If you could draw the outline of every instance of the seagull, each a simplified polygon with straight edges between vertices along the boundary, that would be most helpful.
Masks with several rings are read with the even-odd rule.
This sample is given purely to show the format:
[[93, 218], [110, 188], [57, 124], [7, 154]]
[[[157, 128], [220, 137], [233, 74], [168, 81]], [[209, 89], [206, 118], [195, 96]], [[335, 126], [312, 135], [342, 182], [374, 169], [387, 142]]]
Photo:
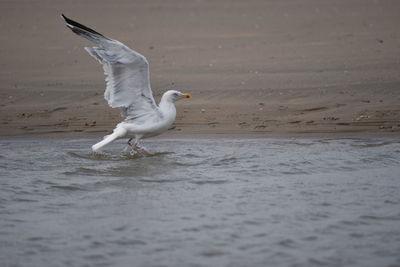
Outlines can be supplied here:
[[176, 117], [175, 101], [185, 98], [191, 98], [190, 94], [172, 90], [166, 91], [163, 95], [159, 104], [157, 105], [154, 99], [149, 80], [149, 65], [147, 59], [142, 55], [116, 40], [111, 39], [79, 23], [68, 18], [62, 14], [67, 26], [76, 34], [94, 43], [97, 46], [91, 47], [85, 47], [86, 51], [103, 65], [105, 76], [106, 74], [106, 88], [104, 97], [110, 107], [121, 109], [121, 114], [125, 119], [116, 126], [112, 134], [105, 136], [103, 140], [93, 145], [92, 150], [97, 153], [105, 146], [115, 140], [123, 138], [129, 138], [128, 143], [136, 153], [148, 153], [145, 149], [138, 144], [140, 140], [146, 138], [156, 136], [168, 130], [172, 125]]

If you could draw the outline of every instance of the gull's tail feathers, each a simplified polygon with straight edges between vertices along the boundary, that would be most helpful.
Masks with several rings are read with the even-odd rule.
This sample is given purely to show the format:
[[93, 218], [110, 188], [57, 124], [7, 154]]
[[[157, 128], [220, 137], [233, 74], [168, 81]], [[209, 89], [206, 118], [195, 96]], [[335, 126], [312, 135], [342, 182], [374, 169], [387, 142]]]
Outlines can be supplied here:
[[98, 43], [106, 40], [110, 41], [112, 40], [90, 28], [70, 19], [63, 14], [61, 16], [63, 17], [66, 22], [68, 28], [70, 28], [74, 33], [95, 43]]
[[118, 138], [118, 136], [114, 134], [110, 134], [112, 135], [105, 136], [105, 138], [101, 141], [92, 146], [92, 150], [95, 152], [99, 152], [105, 146]]
[[102, 141], [101, 141], [97, 143], [92, 146], [92, 150], [95, 152], [100, 152], [102, 148], [115, 140], [121, 138], [125, 136], [126, 132], [127, 131], [118, 125], [117, 127], [112, 134], [105, 136]]

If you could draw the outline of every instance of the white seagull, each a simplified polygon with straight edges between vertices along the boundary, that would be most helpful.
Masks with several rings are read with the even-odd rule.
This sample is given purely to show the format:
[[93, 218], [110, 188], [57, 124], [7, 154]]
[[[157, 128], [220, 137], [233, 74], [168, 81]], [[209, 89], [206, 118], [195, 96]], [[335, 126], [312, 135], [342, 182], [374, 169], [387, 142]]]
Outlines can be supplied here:
[[124, 138], [130, 138], [128, 142], [132, 149], [138, 153], [147, 152], [138, 145], [140, 139], [158, 135], [168, 130], [176, 119], [176, 110], [174, 102], [183, 98], [191, 98], [190, 94], [178, 92], [180, 91], [170, 90], [164, 93], [158, 106], [153, 97], [152, 91], [150, 87], [148, 62], [144, 56], [134, 51], [122, 43], [116, 40], [110, 39], [95, 31], [62, 15], [66, 22], [67, 27], [79, 36], [83, 37], [96, 44], [96, 47], [85, 47], [86, 51], [103, 65], [104, 71], [106, 76], [106, 88], [104, 97], [112, 108], [120, 108], [125, 119], [117, 125], [112, 134], [105, 136], [103, 140], [92, 146], [92, 150], [96, 152], [100, 151], [104, 146], [117, 139]]

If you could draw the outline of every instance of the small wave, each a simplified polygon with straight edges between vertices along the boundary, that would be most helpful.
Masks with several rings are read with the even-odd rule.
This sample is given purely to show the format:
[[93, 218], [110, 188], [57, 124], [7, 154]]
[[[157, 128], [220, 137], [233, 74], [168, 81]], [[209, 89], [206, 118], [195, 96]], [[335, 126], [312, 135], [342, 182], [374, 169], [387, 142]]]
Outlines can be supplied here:
[[128, 153], [120, 154], [110, 154], [105, 152], [99, 153], [89, 152], [91, 153], [86, 153], [82, 154], [69, 151], [71, 152], [67, 152], [67, 154], [73, 157], [77, 158], [93, 160], [104, 161], [118, 161], [133, 160], [142, 158], [153, 157], [161, 156], [171, 154], [174, 152], [160, 152], [152, 153], [144, 155]]
[[305, 142], [297, 141], [283, 141], [275, 143], [278, 145], [288, 146], [286, 145], [293, 145], [306, 147], [318, 144], [320, 142], [316, 142], [310, 141], [311, 142], [303, 141]]
[[49, 239], [41, 236], [32, 236], [34, 237], [30, 237], [25, 240], [29, 241], [34, 242], [40, 241], [47, 240]]
[[185, 179], [139, 179], [139, 181], [149, 183], [171, 183], [183, 181]]
[[57, 184], [51, 181], [46, 180], [42, 179], [35, 179], [37, 180], [34, 180], [33, 179], [32, 184], [36, 184], [34, 185], [38, 184], [41, 185], [39, 184], [53, 185], [57, 185]]
[[186, 167], [199, 166], [207, 163], [207, 160], [206, 160], [199, 162], [195, 163], [191, 163], [177, 162], [172, 162], [171, 165], [180, 166]]
[[[339, 221], [339, 224], [349, 226], [357, 226], [368, 225], [370, 224], [365, 221], [367, 220], [353, 220], [351, 221], [347, 220], [346, 220]], [[338, 227], [341, 227], [337, 225], [335, 225]]]
[[318, 240], [318, 236], [312, 235], [308, 236], [304, 236], [306, 237], [302, 238], [302, 240], [307, 241], [314, 241]]
[[394, 221], [392, 220], [396, 221], [400, 220], [400, 216], [382, 216], [368, 215], [367, 215], [360, 216], [360, 219], [367, 220], [375, 220]]
[[14, 198], [13, 201], [20, 202], [38, 202], [38, 200], [29, 199], [25, 198]]
[[284, 239], [278, 242], [278, 245], [286, 248], [292, 248], [296, 247], [296, 245], [294, 241], [295, 240], [293, 240], [289, 238], [285, 239]]
[[207, 258], [218, 257], [226, 255], [226, 252], [225, 252], [221, 250], [214, 249], [210, 250], [207, 250], [200, 253], [200, 255]]
[[216, 185], [221, 184], [223, 184], [229, 182], [228, 180], [201, 180], [197, 181], [191, 181], [189, 182], [195, 184], [199, 185], [214, 184]]
[[144, 245], [148, 244], [144, 241], [135, 239], [124, 239], [126, 238], [118, 240], [112, 241], [109, 242], [112, 243], [122, 246], [131, 246]]
[[349, 236], [353, 238], [361, 238], [365, 237], [365, 235], [361, 233], [350, 233]]
[[69, 176], [72, 175], [72, 176], [77, 175], [87, 175], [91, 176], [95, 175], [108, 175], [109, 173], [109, 171], [100, 170], [88, 168], [83, 167], [79, 167], [81, 168], [78, 168], [74, 171], [67, 171], [62, 174], [64, 174]]
[[287, 175], [305, 175], [309, 174], [309, 172], [300, 170], [294, 170], [290, 171], [281, 171], [280, 174]]
[[124, 225], [117, 227], [111, 229], [114, 231], [119, 232], [124, 231], [128, 229], [128, 225]]
[[91, 255], [87, 255], [83, 256], [83, 258], [90, 261], [94, 261], [105, 260], [106, 258], [106, 256], [102, 254], [89, 254]]
[[222, 166], [228, 165], [232, 163], [236, 163], [239, 159], [236, 157], [227, 157], [229, 158], [224, 158], [219, 160], [213, 164], [211, 165], [213, 166], [217, 166], [215, 167]]
[[64, 190], [69, 191], [86, 191], [82, 188], [77, 186], [69, 185], [54, 185], [49, 188], [51, 188]]
[[196, 154], [187, 153], [187, 154], [182, 155], [182, 157], [187, 158], [200, 158], [202, 157]]
[[349, 144], [354, 147], [365, 148], [378, 147], [390, 145], [395, 144], [399, 144], [400, 142], [394, 141], [386, 141], [382, 142], [370, 143], [354, 144]]
[[240, 162], [246, 162], [247, 159], [247, 162], [253, 161], [254, 159], [258, 158], [258, 155], [249, 155], [247, 156], [231, 156], [225, 157], [217, 160], [211, 165], [216, 167], [229, 165], [234, 164]]

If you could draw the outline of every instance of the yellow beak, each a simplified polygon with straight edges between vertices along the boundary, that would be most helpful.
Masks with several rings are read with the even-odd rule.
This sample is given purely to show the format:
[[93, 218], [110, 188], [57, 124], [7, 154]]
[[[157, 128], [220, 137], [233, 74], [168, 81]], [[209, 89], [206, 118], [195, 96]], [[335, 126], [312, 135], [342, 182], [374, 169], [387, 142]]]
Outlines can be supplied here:
[[183, 98], [190, 98], [193, 97], [189, 94], [187, 93], [185, 93], [180, 96]]

